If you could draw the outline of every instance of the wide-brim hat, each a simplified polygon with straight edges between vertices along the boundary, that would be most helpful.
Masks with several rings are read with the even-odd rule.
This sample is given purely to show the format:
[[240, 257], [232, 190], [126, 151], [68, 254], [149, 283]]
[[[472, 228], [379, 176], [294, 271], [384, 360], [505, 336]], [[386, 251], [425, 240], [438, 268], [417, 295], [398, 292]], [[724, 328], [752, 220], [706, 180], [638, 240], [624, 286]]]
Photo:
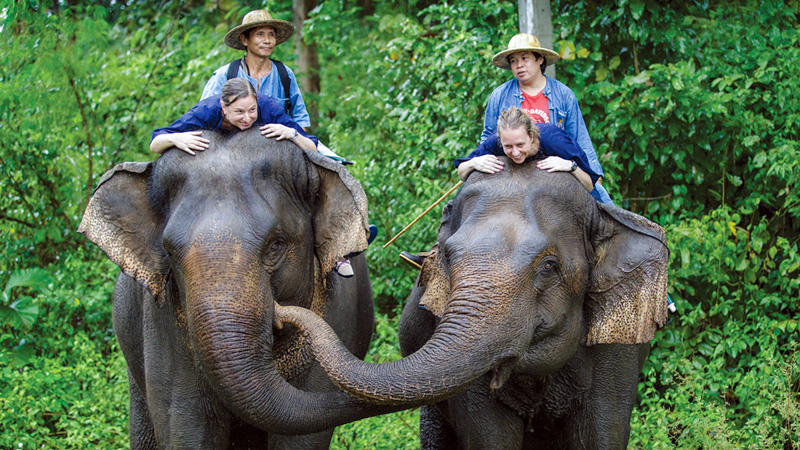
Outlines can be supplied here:
[[508, 55], [521, 51], [531, 51], [542, 55], [545, 59], [548, 65], [552, 65], [559, 59], [559, 55], [555, 51], [548, 49], [542, 47], [538, 38], [531, 34], [524, 34], [518, 34], [512, 37], [508, 44], [508, 48], [498, 53], [492, 58], [492, 62], [498, 67], [509, 70], [511, 69], [508, 59]]
[[288, 40], [294, 32], [295, 28], [290, 22], [284, 20], [274, 19], [268, 11], [263, 10], [255, 10], [248, 13], [243, 17], [242, 24], [232, 29], [225, 35], [224, 40], [225, 44], [232, 48], [242, 50], [246, 49], [239, 37], [244, 33], [252, 29], [265, 26], [270, 26], [276, 31], [276, 45]]

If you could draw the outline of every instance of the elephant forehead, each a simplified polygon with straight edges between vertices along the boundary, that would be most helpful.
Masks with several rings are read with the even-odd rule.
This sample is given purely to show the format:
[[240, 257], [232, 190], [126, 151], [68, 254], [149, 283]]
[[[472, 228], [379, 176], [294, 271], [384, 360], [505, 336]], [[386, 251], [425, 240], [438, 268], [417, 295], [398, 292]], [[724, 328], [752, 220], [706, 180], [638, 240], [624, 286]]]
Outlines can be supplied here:
[[194, 198], [198, 204], [211, 205], [218, 203], [242, 202], [247, 203], [252, 201], [276, 206], [289, 204], [296, 200], [308, 198], [308, 192], [314, 192], [319, 183], [314, 171], [308, 169], [308, 165], [299, 148], [287, 148], [287, 144], [265, 139], [257, 133], [254, 139], [225, 140], [224, 136], [209, 134], [210, 143], [208, 149], [193, 156], [179, 150], [169, 150], [156, 163], [148, 193], [152, 206], [164, 210], [174, 209], [176, 201], [184, 202]]

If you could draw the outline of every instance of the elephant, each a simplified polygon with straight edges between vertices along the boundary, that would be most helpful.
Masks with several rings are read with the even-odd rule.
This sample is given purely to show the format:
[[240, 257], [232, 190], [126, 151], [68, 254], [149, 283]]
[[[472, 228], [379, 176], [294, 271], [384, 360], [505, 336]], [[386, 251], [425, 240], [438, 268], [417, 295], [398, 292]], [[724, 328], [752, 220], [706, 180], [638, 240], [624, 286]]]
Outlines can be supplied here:
[[[315, 361], [301, 334], [288, 327], [273, 331], [274, 306], [278, 303], [305, 307], [318, 313], [342, 340], [347, 350], [360, 359], [366, 354], [374, 327], [374, 305], [364, 253], [368, 244], [366, 195], [358, 182], [341, 165], [318, 154], [304, 151], [289, 142], [266, 139], [255, 129], [227, 135], [205, 130], [202, 135], [211, 141], [208, 149], [194, 156], [172, 149], [155, 161], [119, 163], [101, 178], [84, 214], [79, 230], [121, 268], [113, 294], [113, 327], [128, 366], [130, 398], [130, 437], [132, 449], [157, 448], [223, 449], [228, 448], [328, 448], [334, 426], [375, 414], [375, 407], [338, 391]], [[349, 254], [356, 276], [344, 279], [331, 270], [337, 262]]]
[[347, 350], [312, 311], [292, 306], [276, 307], [277, 326], [297, 326], [308, 338], [318, 361], [338, 387], [352, 395], [375, 404], [407, 406], [424, 402], [420, 415], [420, 441], [423, 449], [619, 449], [627, 447], [639, 376], [656, 330], [665, 324], [667, 316], [667, 269], [669, 253], [663, 228], [634, 213], [595, 201], [571, 174], [539, 171], [534, 163], [514, 164], [503, 156], [504, 169], [496, 174], [473, 172], [457, 196], [444, 207], [436, 245], [427, 256], [401, 316], [399, 330], [403, 359], [381, 364], [370, 364], [347, 355]]

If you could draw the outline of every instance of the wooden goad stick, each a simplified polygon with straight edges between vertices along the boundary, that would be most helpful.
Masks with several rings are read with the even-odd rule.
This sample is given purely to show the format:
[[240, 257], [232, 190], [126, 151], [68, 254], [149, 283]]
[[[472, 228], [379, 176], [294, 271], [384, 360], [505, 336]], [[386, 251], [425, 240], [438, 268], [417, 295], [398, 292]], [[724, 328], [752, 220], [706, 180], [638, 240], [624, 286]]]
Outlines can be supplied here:
[[464, 183], [461, 179], [456, 184], [434, 203], [430, 206], [422, 213], [408, 225], [383, 246], [383, 249], [387, 247], [391, 244], [400, 236], [404, 233], [419, 220], [431, 210], [435, 207], [447, 197]]

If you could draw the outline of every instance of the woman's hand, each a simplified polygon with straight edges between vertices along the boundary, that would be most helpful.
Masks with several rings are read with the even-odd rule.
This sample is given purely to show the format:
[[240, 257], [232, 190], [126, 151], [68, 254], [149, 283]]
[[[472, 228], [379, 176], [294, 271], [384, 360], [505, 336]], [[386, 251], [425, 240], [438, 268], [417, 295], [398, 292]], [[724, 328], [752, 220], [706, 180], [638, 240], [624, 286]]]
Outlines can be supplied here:
[[504, 164], [494, 155], [489, 154], [477, 157], [463, 162], [458, 166], [457, 171], [458, 175], [461, 180], [466, 180], [469, 174], [474, 170], [490, 174], [497, 173], [503, 170]]
[[504, 163], [499, 160], [495, 155], [484, 155], [479, 157], [474, 158], [468, 162], [472, 163], [472, 168], [481, 172], [493, 174], [502, 171]]
[[159, 135], [151, 141], [151, 151], [155, 153], [163, 153], [163, 151], [173, 146], [189, 154], [194, 156], [196, 151], [203, 151], [207, 149], [209, 145], [209, 140], [202, 137], [202, 131], [187, 132], [166, 134]]
[[272, 123], [271, 124], [267, 124], [260, 127], [261, 134], [268, 138], [274, 138], [279, 141], [282, 140], [292, 140], [300, 134], [293, 128], [288, 127], [284, 125]]
[[317, 150], [316, 146], [312, 140], [301, 134], [294, 128], [279, 124], [272, 123], [261, 126], [260, 129], [262, 135], [268, 138], [274, 138], [279, 141], [282, 140], [291, 140], [294, 144], [303, 149], [309, 151], [316, 152]]
[[572, 168], [572, 161], [568, 160], [555, 156], [551, 156], [537, 162], [537, 169], [545, 170], [549, 173], [556, 172], [570, 172]]
[[548, 173], [557, 172], [570, 172], [587, 190], [591, 192], [593, 188], [591, 177], [578, 166], [573, 172], [572, 168], [573, 162], [556, 156], [551, 156], [537, 162], [537, 167], [542, 170], [546, 170]]

